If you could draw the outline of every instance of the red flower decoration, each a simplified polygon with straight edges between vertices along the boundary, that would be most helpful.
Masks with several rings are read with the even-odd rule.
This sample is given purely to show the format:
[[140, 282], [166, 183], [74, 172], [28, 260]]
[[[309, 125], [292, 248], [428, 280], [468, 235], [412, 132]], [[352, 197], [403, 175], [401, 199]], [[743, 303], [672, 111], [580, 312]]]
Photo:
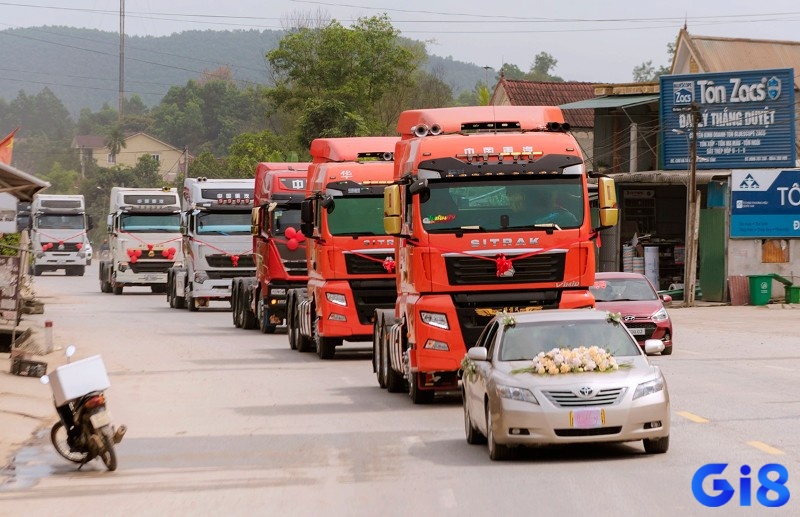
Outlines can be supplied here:
[[512, 262], [503, 254], [499, 254], [495, 260], [496, 264], [497, 272], [497, 277], [502, 277], [508, 272], [513, 270]]
[[386, 257], [383, 262], [383, 266], [385, 270], [389, 273], [394, 273], [395, 271], [395, 265], [396, 267], [395, 261], [393, 257]]
[[231, 258], [232, 263], [233, 267], [238, 267], [238, 265], [240, 257], [237, 255], [232, 255]]

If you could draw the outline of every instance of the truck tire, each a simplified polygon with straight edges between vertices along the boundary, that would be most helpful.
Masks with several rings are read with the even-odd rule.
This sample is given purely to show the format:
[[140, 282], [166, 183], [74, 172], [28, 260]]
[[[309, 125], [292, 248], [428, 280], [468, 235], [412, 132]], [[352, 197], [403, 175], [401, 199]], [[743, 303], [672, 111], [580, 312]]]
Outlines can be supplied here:
[[251, 295], [249, 289], [243, 289], [241, 300], [240, 300], [242, 316], [242, 328], [248, 330], [257, 328], [258, 324], [257, 319], [250, 309]]
[[35, 266], [34, 264], [33, 268], [33, 272], [34, 276], [40, 276], [42, 275], [43, 269], [41, 266]]
[[296, 328], [295, 317], [295, 310], [294, 301], [295, 299], [294, 292], [290, 290], [287, 294], [287, 314], [286, 318], [287, 334], [290, 350], [298, 350], [299, 332]]
[[259, 307], [258, 314], [258, 326], [260, 331], [265, 334], [274, 334], [277, 326], [274, 324], [270, 323], [270, 314], [268, 308], [264, 302], [263, 297], [260, 297], [257, 303], [257, 307]]
[[123, 292], [123, 286], [121, 285], [113, 285], [113, 294], [116, 295], [121, 295]]
[[409, 394], [414, 404], [420, 405], [429, 404], [433, 402], [435, 394], [435, 391], [431, 390], [423, 390], [419, 388], [420, 373], [412, 373], [409, 382]]
[[333, 359], [335, 355], [336, 347], [342, 344], [342, 338], [333, 338], [320, 336], [319, 331], [319, 317], [315, 316], [314, 320], [313, 333], [317, 354], [320, 359], [326, 360]]
[[76, 270], [76, 276], [84, 276], [85, 274], [85, 266], [77, 266], [75, 272]]
[[175, 286], [175, 279], [173, 274], [172, 279], [172, 283], [168, 292], [171, 296], [170, 301], [170, 306], [179, 309], [183, 309], [186, 305], [184, 295], [186, 293], [177, 293]]
[[386, 389], [386, 384], [382, 362], [381, 344], [382, 336], [383, 320], [377, 313], [374, 320], [375, 322], [373, 328], [373, 355], [372, 360], [373, 366], [373, 370], [376, 374], [378, 384], [382, 389]]
[[199, 307], [196, 301], [191, 295], [192, 294], [188, 294], [186, 297], [185, 302], [187, 307], [190, 312], [197, 312], [199, 311]]
[[232, 317], [233, 323], [236, 328], [242, 328], [241, 320], [240, 309], [241, 287], [241, 283], [236, 278], [232, 284], [231, 299], [231, 307]]
[[384, 377], [387, 391], [394, 393], [399, 393], [404, 392], [408, 389], [405, 380], [401, 374], [397, 372], [392, 368], [389, 353], [389, 335], [388, 328], [385, 323], [381, 335], [381, 358]]
[[151, 285], [150, 288], [152, 293], [157, 294], [163, 294], [167, 292], [167, 288], [166, 284], [159, 284], [157, 285]]

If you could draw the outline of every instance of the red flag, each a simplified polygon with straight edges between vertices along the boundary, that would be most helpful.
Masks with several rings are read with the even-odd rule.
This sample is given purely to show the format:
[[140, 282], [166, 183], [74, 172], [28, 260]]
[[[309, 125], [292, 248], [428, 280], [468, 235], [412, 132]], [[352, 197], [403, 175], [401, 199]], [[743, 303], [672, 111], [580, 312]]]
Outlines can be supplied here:
[[16, 132], [18, 131], [19, 127], [14, 129], [11, 133], [0, 141], [0, 163], [11, 164], [13, 148], [13, 139]]

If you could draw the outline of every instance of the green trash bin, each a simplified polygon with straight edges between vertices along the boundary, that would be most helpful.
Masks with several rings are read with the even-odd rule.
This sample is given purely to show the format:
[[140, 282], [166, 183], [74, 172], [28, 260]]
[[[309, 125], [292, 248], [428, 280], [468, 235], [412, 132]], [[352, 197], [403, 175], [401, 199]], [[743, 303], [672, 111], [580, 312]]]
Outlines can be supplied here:
[[795, 304], [800, 303], [800, 286], [791, 285], [785, 287], [786, 303], [791, 304]]
[[750, 305], [767, 305], [771, 298], [771, 291], [772, 277], [765, 275], [748, 275], [750, 292]]

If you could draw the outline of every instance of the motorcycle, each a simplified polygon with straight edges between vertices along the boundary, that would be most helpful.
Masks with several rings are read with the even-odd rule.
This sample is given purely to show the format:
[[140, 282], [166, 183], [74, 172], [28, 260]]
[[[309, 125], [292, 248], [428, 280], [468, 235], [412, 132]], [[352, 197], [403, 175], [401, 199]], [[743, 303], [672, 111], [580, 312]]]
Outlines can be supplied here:
[[51, 441], [57, 452], [66, 459], [79, 465], [79, 469], [87, 463], [99, 457], [110, 472], [117, 468], [115, 445], [120, 443], [126, 431], [124, 424], [115, 428], [107, 411], [104, 390], [110, 386], [106, 372], [100, 356], [94, 356], [74, 363], [70, 360], [75, 351], [74, 345], [66, 348], [68, 364], [57, 368], [50, 376], [46, 375], [40, 378], [41, 382], [51, 386], [57, 411], [60, 418], [52, 427], [50, 435]]

